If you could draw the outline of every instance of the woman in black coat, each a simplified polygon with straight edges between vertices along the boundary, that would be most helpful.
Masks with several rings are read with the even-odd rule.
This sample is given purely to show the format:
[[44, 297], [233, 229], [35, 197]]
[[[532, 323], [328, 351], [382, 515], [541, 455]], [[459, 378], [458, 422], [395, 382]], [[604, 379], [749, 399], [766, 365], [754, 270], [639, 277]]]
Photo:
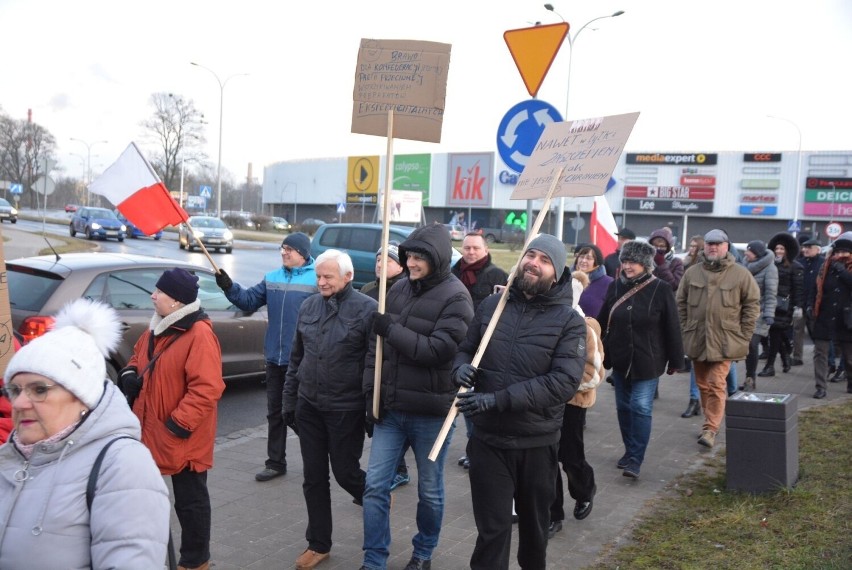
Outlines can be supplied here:
[[788, 340], [791, 332], [794, 308], [798, 307], [803, 308], [805, 303], [804, 294], [804, 268], [795, 260], [799, 251], [799, 244], [795, 237], [787, 233], [779, 233], [772, 237], [766, 246], [775, 253], [775, 263], [778, 274], [777, 300], [774, 321], [769, 330], [769, 345], [765, 367], [757, 376], [764, 377], [770, 377], [775, 376], [774, 364], [776, 355], [780, 352], [783, 372], [788, 372], [791, 367], [791, 346]]
[[620, 254], [622, 269], [618, 278], [609, 286], [603, 306], [598, 316], [603, 331], [604, 367], [613, 370], [612, 376], [616, 393], [617, 416], [625, 450], [623, 457], [617, 461], [617, 467], [623, 469], [623, 476], [638, 478], [650, 436], [654, 396], [661, 374], [682, 369], [684, 353], [675, 297], [670, 284], [653, 276], [655, 248], [646, 243], [635, 241], [624, 244]]

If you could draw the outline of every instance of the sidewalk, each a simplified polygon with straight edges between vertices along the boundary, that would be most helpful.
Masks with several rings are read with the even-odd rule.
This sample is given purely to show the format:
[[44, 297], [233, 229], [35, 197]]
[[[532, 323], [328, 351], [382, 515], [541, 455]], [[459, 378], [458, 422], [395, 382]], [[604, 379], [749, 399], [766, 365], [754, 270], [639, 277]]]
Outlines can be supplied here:
[[[684, 419], [679, 416], [688, 403], [688, 374], [661, 377], [659, 398], [654, 405], [652, 437], [639, 480], [624, 478], [614, 464], [623, 452], [615, 411], [613, 387], [601, 384], [596, 405], [588, 411], [585, 435], [587, 459], [596, 471], [597, 494], [592, 514], [584, 522], [572, 519], [573, 502], [566, 493], [566, 522], [548, 546], [548, 569], [579, 569], [594, 564], [605, 545], [621, 545], [629, 539], [632, 526], [655, 500], [665, 498], [667, 486], [680, 475], [700, 468], [707, 458], [725, 452], [725, 432], [722, 428], [713, 451], [696, 444], [703, 417]], [[262, 469], [266, 454], [265, 409], [257, 410], [258, 426], [217, 439], [214, 464], [208, 479], [213, 507], [212, 565], [216, 570], [290, 568], [305, 548], [306, 510], [302, 493], [302, 466], [298, 442], [292, 434], [288, 442], [288, 475], [265, 483], [256, 482], [253, 475]], [[441, 538], [433, 558], [433, 569], [460, 570], [470, 567], [468, 563], [476, 538], [467, 472], [455, 464], [466, 443], [463, 424], [459, 418], [445, 468], [446, 507]], [[322, 570], [359, 568], [362, 561], [362, 512], [331, 478], [334, 518], [334, 543], [329, 560], [318, 566]], [[804, 366], [794, 367], [789, 374], [783, 374], [777, 361], [778, 377], [758, 380], [757, 391], [798, 395], [799, 409], [850, 398], [845, 383], [829, 384], [827, 399], [815, 401], [811, 345], [805, 345]], [[390, 570], [403, 569], [411, 554], [411, 539], [416, 532], [417, 473], [411, 452], [407, 456], [412, 482], [396, 491], [391, 519], [392, 535]], [[2, 226], [6, 259], [31, 255], [43, 247], [40, 236]], [[366, 467], [370, 450], [368, 438], [361, 464]], [[172, 529], [179, 544], [179, 526], [173, 515]], [[516, 541], [511, 554], [511, 568], [516, 568]], [[745, 379], [744, 362], [738, 364], [739, 380]]]

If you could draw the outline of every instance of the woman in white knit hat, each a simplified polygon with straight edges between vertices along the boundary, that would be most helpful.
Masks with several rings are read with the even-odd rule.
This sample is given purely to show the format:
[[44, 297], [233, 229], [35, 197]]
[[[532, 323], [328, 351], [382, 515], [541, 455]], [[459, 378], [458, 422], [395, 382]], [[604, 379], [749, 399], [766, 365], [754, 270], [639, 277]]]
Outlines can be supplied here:
[[[166, 557], [170, 508], [168, 492], [148, 449], [140, 443], [140, 425], [116, 386], [107, 379], [105, 358], [120, 340], [120, 322], [115, 312], [107, 306], [81, 299], [66, 306], [57, 316], [54, 328], [16, 352], [6, 371], [6, 392], [12, 404], [14, 428], [9, 441], [0, 448], [0, 568], [162, 568]], [[87, 486], [94, 479], [96, 483], [90, 507], [87, 503]], [[108, 444], [101, 466], [94, 471], [96, 460]]]

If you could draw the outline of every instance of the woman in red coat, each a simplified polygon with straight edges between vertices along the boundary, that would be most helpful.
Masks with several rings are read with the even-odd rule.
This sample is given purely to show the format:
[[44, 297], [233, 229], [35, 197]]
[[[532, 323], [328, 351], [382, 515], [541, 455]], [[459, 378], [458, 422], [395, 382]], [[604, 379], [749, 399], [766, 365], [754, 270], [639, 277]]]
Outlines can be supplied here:
[[207, 483], [207, 471], [212, 467], [217, 418], [217, 404], [224, 390], [221, 363], [221, 350], [209, 319], [197, 301], [198, 277], [181, 268], [166, 270], [159, 280], [151, 297], [155, 308], [149, 330], [136, 342], [133, 355], [127, 367], [121, 371], [119, 382], [142, 426], [142, 441], [150, 450], [162, 474], [172, 476], [175, 510], [182, 528], [179, 569], [209, 568], [210, 550], [211, 509]]
[[[13, 428], [12, 409], [11, 403], [7, 397], [0, 390], [0, 445], [6, 442]], [[15, 332], [13, 339], [14, 352], [18, 351], [22, 345]], [[0, 389], [4, 384], [4, 380], [0, 377]]]

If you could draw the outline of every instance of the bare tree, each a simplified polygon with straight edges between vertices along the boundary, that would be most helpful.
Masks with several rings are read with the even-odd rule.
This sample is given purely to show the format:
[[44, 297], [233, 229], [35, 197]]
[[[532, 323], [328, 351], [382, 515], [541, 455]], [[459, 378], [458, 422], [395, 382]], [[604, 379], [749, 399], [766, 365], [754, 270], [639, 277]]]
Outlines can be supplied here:
[[202, 163], [208, 159], [202, 150], [205, 140], [203, 114], [197, 110], [193, 101], [171, 93], [154, 93], [151, 97], [151, 103], [154, 107], [154, 113], [150, 118], [142, 122], [141, 126], [145, 129], [145, 136], [157, 149], [150, 161], [169, 190], [177, 190], [179, 186], [181, 161]]
[[[14, 119], [0, 111], [0, 179], [23, 183], [28, 191], [32, 190], [32, 184], [39, 176], [47, 174], [45, 161], [49, 160], [55, 163], [56, 142], [52, 134], [41, 126], [23, 119]], [[35, 205], [35, 192], [28, 192], [31, 207]]]

